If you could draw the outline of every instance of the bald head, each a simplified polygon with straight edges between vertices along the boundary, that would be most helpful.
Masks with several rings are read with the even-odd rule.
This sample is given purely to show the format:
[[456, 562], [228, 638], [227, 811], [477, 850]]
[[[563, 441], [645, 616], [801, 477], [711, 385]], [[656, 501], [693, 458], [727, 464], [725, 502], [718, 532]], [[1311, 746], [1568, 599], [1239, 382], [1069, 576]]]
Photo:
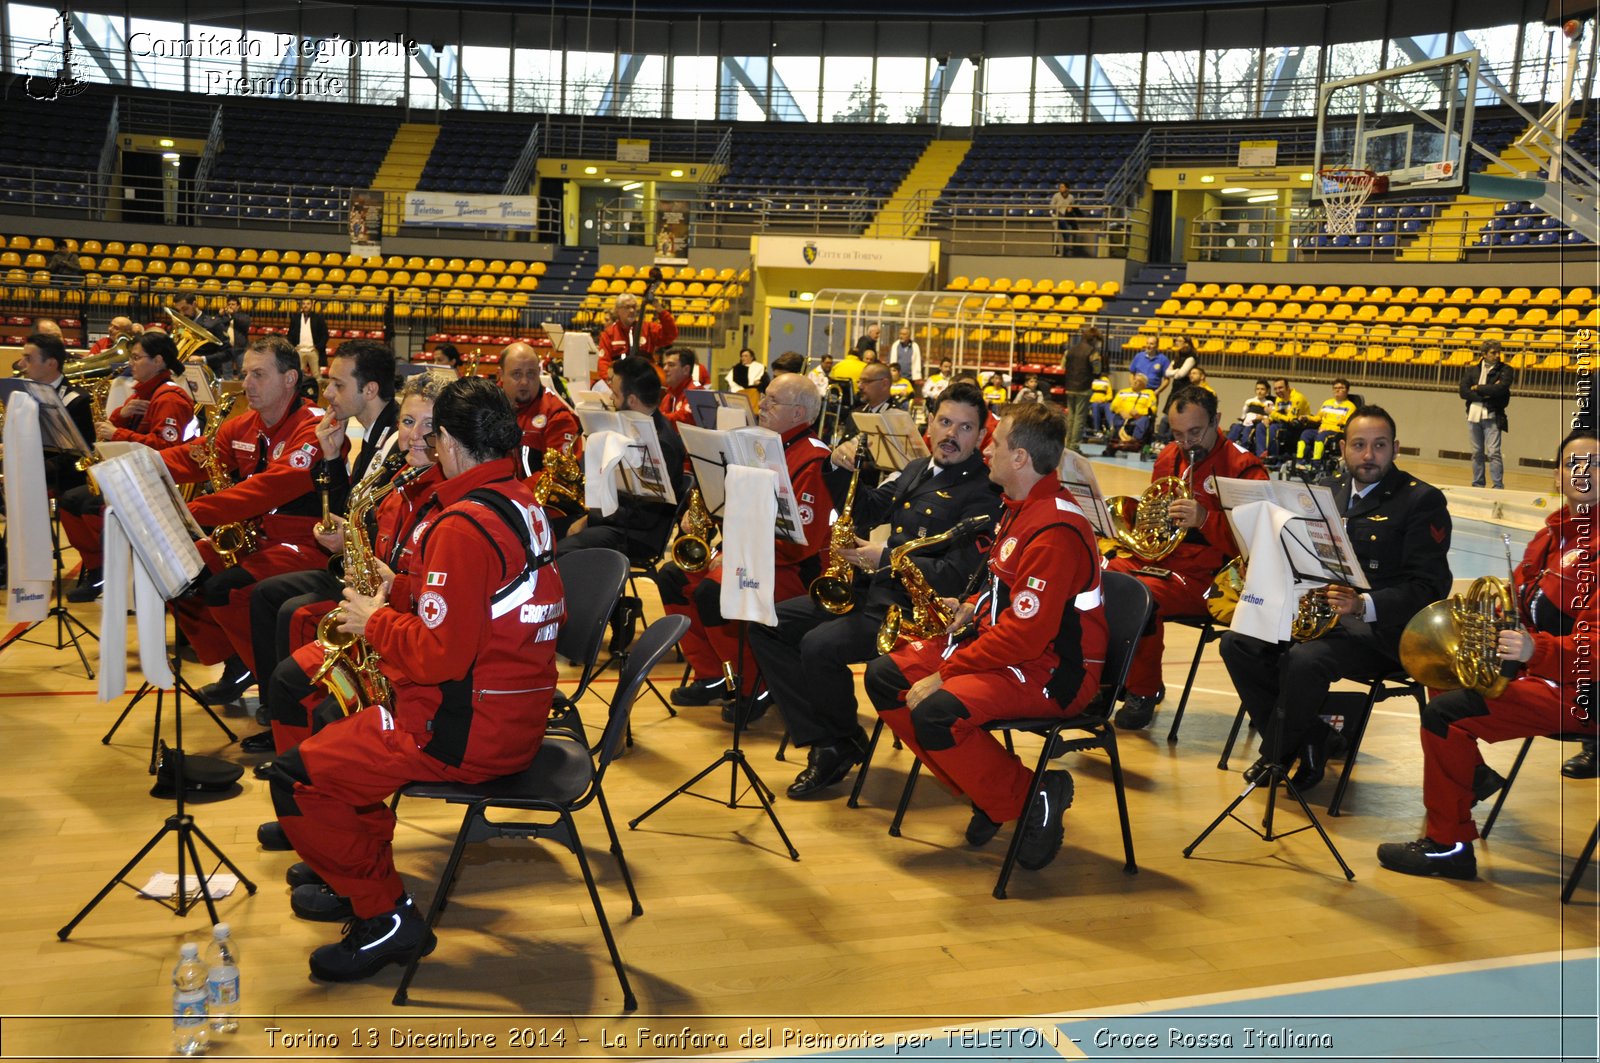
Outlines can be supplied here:
[[815, 387], [808, 379], [799, 375], [788, 374], [774, 377], [769, 385], [761, 405], [760, 425], [781, 434], [801, 425], [815, 421], [820, 405], [820, 396]]
[[516, 342], [507, 346], [501, 354], [500, 385], [513, 407], [522, 406], [538, 398], [542, 390], [540, 378], [541, 361], [538, 352], [527, 343]]

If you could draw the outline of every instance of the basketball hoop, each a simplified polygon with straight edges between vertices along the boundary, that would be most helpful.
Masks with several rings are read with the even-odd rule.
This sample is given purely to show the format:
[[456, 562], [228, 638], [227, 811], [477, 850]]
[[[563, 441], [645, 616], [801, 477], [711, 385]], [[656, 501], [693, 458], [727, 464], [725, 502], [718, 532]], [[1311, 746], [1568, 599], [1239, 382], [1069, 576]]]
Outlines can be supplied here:
[[1350, 168], [1326, 168], [1318, 172], [1318, 177], [1325, 220], [1325, 231], [1330, 235], [1354, 235], [1360, 209], [1374, 193], [1380, 194], [1388, 190], [1388, 178], [1371, 170]]

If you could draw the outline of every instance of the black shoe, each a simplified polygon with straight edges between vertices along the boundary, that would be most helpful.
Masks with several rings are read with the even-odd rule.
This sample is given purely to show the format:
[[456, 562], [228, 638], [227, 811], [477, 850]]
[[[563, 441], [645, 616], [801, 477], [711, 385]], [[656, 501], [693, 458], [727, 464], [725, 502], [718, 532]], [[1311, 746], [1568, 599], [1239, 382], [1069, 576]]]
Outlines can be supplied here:
[[241, 752], [254, 755], [275, 753], [275, 743], [271, 730], [246, 736], [239, 741], [239, 745]]
[[1074, 788], [1071, 774], [1062, 768], [1045, 772], [1040, 794], [1035, 801], [1027, 823], [1018, 825], [1022, 835], [1017, 854], [1017, 863], [1025, 869], [1038, 870], [1049, 864], [1059, 851], [1064, 838], [1063, 813], [1072, 803]]
[[787, 795], [792, 799], [803, 800], [821, 796], [821, 792], [845, 779], [853, 767], [861, 762], [863, 755], [861, 748], [854, 741], [847, 740], [839, 742], [813, 744], [808, 751], [808, 763], [787, 790]]
[[85, 603], [94, 601], [100, 597], [104, 586], [103, 569], [95, 568], [82, 573], [77, 584], [66, 596], [69, 601], [75, 603]]
[[1582, 743], [1580, 751], [1564, 763], [1560, 773], [1567, 778], [1582, 779], [1589, 779], [1600, 777], [1600, 759], [1597, 755], [1596, 741], [1587, 740]]
[[293, 889], [308, 885], [314, 886], [326, 884], [325, 880], [304, 862], [297, 862], [288, 869], [285, 876], [286, 883]]
[[726, 702], [722, 710], [722, 720], [730, 725], [735, 722], [735, 713], [736, 709], [743, 714], [743, 725], [748, 726], [762, 718], [770, 709], [772, 702], [770, 691], [764, 689], [750, 698], [741, 698], [734, 702]]
[[229, 659], [224, 666], [223, 674], [217, 680], [198, 689], [197, 694], [210, 706], [214, 708], [239, 703], [245, 691], [255, 683], [255, 678], [238, 657]]
[[972, 816], [966, 829], [965, 836], [967, 843], [974, 847], [980, 847], [986, 845], [999, 831], [1001, 824], [993, 820], [981, 809], [974, 804]]
[[1327, 766], [1326, 737], [1332, 730], [1324, 732], [1322, 737], [1307, 743], [1302, 750], [1299, 767], [1291, 777], [1291, 781], [1296, 789], [1302, 792], [1308, 791], [1318, 785], [1325, 777]]
[[1480, 763], [1475, 767], [1472, 785], [1474, 804], [1480, 803], [1486, 800], [1506, 786], [1506, 779], [1485, 763]]
[[1247, 783], [1258, 784], [1264, 781], [1268, 771], [1274, 762], [1267, 756], [1262, 754], [1254, 763], [1244, 770], [1243, 777]]
[[710, 705], [724, 700], [727, 689], [726, 680], [720, 676], [713, 679], [697, 680], [689, 684], [670, 691], [670, 700], [673, 705], [688, 707]]
[[354, 918], [352, 905], [348, 898], [338, 895], [324, 883], [297, 885], [291, 893], [291, 909], [296, 916], [309, 921], [340, 922]]
[[258, 842], [265, 851], [292, 851], [293, 847], [286, 835], [280, 822], [274, 819], [260, 824], [257, 834]]
[[338, 982], [359, 980], [369, 977], [388, 965], [407, 963], [420, 944], [423, 957], [430, 954], [436, 946], [436, 937], [408, 896], [403, 902], [390, 912], [366, 920], [352, 920], [341, 942], [317, 948], [310, 956], [311, 975], [321, 980]]
[[256, 764], [252, 771], [253, 777], [259, 780], [266, 781], [270, 779], [276, 761], [269, 759]]
[[1401, 873], [1420, 876], [1437, 876], [1462, 880], [1476, 879], [1476, 864], [1474, 848], [1471, 842], [1440, 844], [1425, 836], [1417, 841], [1380, 844], [1377, 851], [1378, 860], [1384, 868]]
[[1145, 728], [1152, 722], [1157, 702], [1157, 695], [1137, 695], [1129, 694], [1124, 700], [1123, 704], [1114, 717], [1115, 726], [1122, 730], [1137, 730]]

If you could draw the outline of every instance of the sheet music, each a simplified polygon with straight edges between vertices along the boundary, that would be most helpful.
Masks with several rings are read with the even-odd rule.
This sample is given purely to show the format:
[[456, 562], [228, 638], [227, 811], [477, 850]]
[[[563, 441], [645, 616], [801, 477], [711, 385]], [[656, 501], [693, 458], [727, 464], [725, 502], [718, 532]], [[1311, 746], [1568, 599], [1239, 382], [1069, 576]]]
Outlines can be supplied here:
[[725, 499], [724, 489], [725, 469], [732, 460], [725, 440], [727, 433], [713, 429], [684, 424], [679, 426], [680, 435], [690, 459], [696, 483], [700, 490], [703, 502], [713, 517], [719, 518], [723, 515]]
[[727, 466], [734, 465], [767, 469], [774, 473], [777, 503], [776, 531], [787, 540], [803, 545], [807, 544], [802, 523], [798, 518], [799, 508], [788, 473], [782, 438], [770, 430], [755, 426], [720, 432], [683, 424], [680, 433], [690, 457], [705, 504], [714, 517], [722, 514], [726, 503], [724, 482]]
[[586, 434], [603, 431], [614, 431], [630, 439], [630, 455], [618, 466], [619, 488], [622, 492], [654, 502], [676, 505], [677, 499], [673, 483], [677, 471], [667, 469], [652, 417], [635, 411], [612, 412], [601, 410], [592, 410], [580, 405], [577, 413]]
[[856, 411], [853, 421], [864, 435], [874, 463], [878, 468], [893, 471], [902, 470], [912, 461], [929, 455], [929, 450], [910, 413], [904, 410], [890, 409], [877, 414]]
[[67, 412], [61, 396], [54, 387], [23, 378], [0, 378], [0, 403], [8, 402], [11, 395], [21, 392], [31, 395], [39, 405], [39, 426], [43, 449], [82, 455], [90, 454], [90, 444], [83, 437]]
[[[685, 395], [696, 423], [700, 428], [722, 430], [753, 425], [755, 421], [749, 402], [743, 394], [691, 388]], [[727, 418], [736, 418], [736, 423], [728, 423]]]
[[[1232, 522], [1234, 509], [1252, 502], [1269, 502], [1290, 513], [1291, 518], [1284, 528], [1283, 543], [1296, 580], [1320, 583], [1338, 582], [1363, 590], [1370, 589], [1370, 584], [1354, 551], [1331, 488], [1327, 485], [1285, 480], [1253, 480], [1217, 478], [1216, 494]], [[1247, 537], [1235, 526], [1235, 540], [1248, 555]]]
[[605, 396], [598, 391], [577, 389], [572, 389], [570, 393], [575, 404], [575, 412], [584, 411], [604, 411], [609, 409]]
[[139, 443], [108, 442], [98, 445], [103, 458], [90, 471], [109, 509], [113, 509], [128, 532], [132, 547], [155, 582], [163, 598], [169, 600], [181, 594], [205, 567], [194, 539], [204, 535], [185, 505], [163, 462], [154, 450]]
[[1057, 473], [1058, 482], [1070, 492], [1084, 513], [1096, 535], [1105, 538], [1113, 538], [1109, 513], [1091, 463], [1079, 453], [1070, 449], [1064, 449]]
[[197, 405], [214, 405], [220, 400], [214, 385], [214, 378], [209, 368], [203, 364], [191, 364], [185, 366], [182, 378]]

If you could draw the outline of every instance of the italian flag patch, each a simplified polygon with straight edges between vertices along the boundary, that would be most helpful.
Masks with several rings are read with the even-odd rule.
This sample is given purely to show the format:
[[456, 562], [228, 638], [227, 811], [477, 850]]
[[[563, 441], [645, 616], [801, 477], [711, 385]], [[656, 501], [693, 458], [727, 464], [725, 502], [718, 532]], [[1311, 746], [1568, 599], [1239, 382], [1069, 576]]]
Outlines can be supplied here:
[[445, 586], [447, 574], [445, 572], [429, 571], [426, 577], [426, 586]]
[[1026, 586], [1030, 589], [1041, 591], [1045, 589], [1046, 585], [1046, 581], [1033, 577], [1026, 579]]

